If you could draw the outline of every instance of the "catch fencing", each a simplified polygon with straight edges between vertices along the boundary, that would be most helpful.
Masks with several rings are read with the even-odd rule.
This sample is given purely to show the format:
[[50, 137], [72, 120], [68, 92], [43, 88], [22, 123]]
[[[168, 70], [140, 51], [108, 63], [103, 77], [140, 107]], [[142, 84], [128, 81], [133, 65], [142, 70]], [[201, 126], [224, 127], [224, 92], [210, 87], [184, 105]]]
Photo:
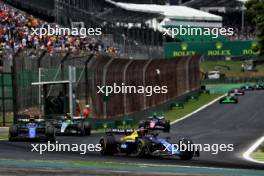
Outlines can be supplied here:
[[[99, 57], [92, 59], [89, 64], [88, 68], [93, 74], [89, 83], [89, 89], [91, 93], [92, 102], [96, 116], [104, 119], [132, 114], [132, 113], [145, 110], [151, 107], [159, 105], [175, 98], [196, 90], [200, 88], [199, 67], [199, 56], [176, 58], [178, 59], [156, 59], [150, 60], [144, 59], [140, 60], [116, 59], [104, 56], [99, 56]], [[158, 87], [167, 86], [168, 93], [164, 94], [154, 94], [150, 96], [139, 94], [129, 93], [131, 94], [124, 94], [120, 93], [116, 94], [112, 94], [107, 97], [103, 94], [97, 94], [98, 86], [104, 86], [113, 85], [115, 82], [118, 86], [123, 84], [130, 86], [160, 86]]]
[[[139, 59], [139, 60], [123, 58], [114, 58], [104, 55], [98, 55], [90, 53], [83, 53], [79, 54], [73, 53], [55, 53], [51, 55], [45, 51], [25, 50], [16, 55], [15, 62], [16, 78], [16, 93], [14, 97], [16, 101], [16, 108], [19, 113], [39, 114], [41, 102], [39, 96], [39, 86], [32, 86], [32, 82], [68, 80], [68, 66], [72, 66], [76, 67], [76, 80], [74, 87], [77, 99], [81, 101], [81, 109], [86, 104], [90, 104], [92, 108], [94, 116], [97, 118], [106, 119], [126, 116], [134, 113], [148, 109], [152, 107], [158, 106], [176, 98], [199, 89], [200, 85], [199, 64], [199, 56], [175, 58], [177, 59]], [[134, 86], [167, 86], [168, 93], [164, 94], [154, 94], [150, 96], [139, 94], [112, 94], [108, 97], [102, 94], [97, 93], [98, 89], [97, 86], [112, 85], [115, 83], [118, 85], [124, 84]], [[52, 85], [49, 89], [49, 96], [57, 96], [61, 87]], [[4, 61], [6, 71], [11, 69], [7, 67], [12, 65], [13, 59], [5, 57]]]

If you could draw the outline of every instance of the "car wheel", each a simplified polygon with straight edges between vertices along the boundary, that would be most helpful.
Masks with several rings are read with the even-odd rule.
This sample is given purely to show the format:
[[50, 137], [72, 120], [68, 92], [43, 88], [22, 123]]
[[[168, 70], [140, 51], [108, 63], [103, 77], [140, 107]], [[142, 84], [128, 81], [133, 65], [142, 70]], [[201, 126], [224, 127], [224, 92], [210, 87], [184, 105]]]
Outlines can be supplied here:
[[166, 132], [170, 132], [170, 121], [168, 119], [165, 123], [165, 126], [164, 131]]
[[79, 131], [81, 136], [85, 136], [85, 130], [84, 123], [82, 122], [78, 122], [77, 127], [78, 132]]
[[55, 128], [51, 125], [47, 125], [45, 130], [45, 134], [47, 138], [47, 142], [48, 141], [54, 142], [55, 140]]
[[[187, 148], [185, 151], [181, 151], [180, 155], [180, 159], [183, 160], [190, 160], [192, 159], [194, 155], [194, 151], [189, 151]], [[183, 145], [187, 145], [187, 146], [191, 144], [193, 144], [193, 142], [189, 139], [184, 138], [179, 141], [179, 143]]]
[[137, 144], [136, 151], [136, 156], [141, 157], [145, 157], [150, 155], [150, 142], [148, 140], [144, 139], [138, 139], [137, 143], [136, 146]]
[[14, 141], [14, 138], [18, 136], [18, 129], [16, 125], [12, 125], [9, 129], [9, 141]]
[[84, 122], [85, 135], [89, 136], [91, 133], [91, 124], [87, 121]]
[[101, 137], [99, 144], [100, 142], [101, 148], [101, 154], [104, 155], [114, 155], [116, 152], [116, 142], [114, 136], [106, 136], [102, 138]]

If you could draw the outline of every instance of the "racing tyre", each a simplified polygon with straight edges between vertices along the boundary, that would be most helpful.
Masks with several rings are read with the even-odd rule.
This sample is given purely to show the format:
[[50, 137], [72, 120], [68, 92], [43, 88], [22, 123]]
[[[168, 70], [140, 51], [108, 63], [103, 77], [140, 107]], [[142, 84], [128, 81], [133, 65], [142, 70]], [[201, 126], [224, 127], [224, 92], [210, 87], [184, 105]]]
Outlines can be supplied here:
[[[191, 160], [193, 157], [195, 152], [193, 151], [189, 151], [187, 148], [185, 151], [181, 151], [180, 158], [182, 160]], [[188, 146], [189, 145], [194, 143], [189, 139], [186, 139], [184, 138], [180, 140], [179, 143], [184, 144]]]
[[85, 136], [85, 130], [84, 123], [82, 122], [78, 122], [77, 125], [77, 129], [80, 133], [81, 136]]
[[146, 157], [150, 155], [150, 149], [151, 145], [150, 141], [149, 141], [145, 139], [138, 139], [137, 144], [136, 152], [136, 156], [141, 157]]
[[116, 142], [114, 136], [106, 136], [102, 138], [101, 137], [99, 144], [100, 142], [101, 148], [101, 154], [104, 155], [114, 155], [116, 152], [116, 146], [117, 148]]
[[223, 104], [224, 99], [223, 98], [218, 101], [220, 102], [218, 103]]
[[51, 125], [47, 125], [46, 127], [45, 134], [47, 138], [47, 141], [54, 142], [55, 142], [55, 128]]
[[18, 129], [16, 125], [12, 125], [9, 129], [9, 141], [14, 141], [14, 139], [17, 135], [18, 137]]
[[233, 99], [235, 105], [236, 103], [237, 105], [238, 101], [237, 99]]
[[168, 120], [165, 121], [165, 127], [164, 125], [165, 129], [164, 127], [164, 132], [170, 132], [170, 121]]
[[85, 135], [89, 136], [91, 133], [91, 124], [87, 121], [84, 122]]

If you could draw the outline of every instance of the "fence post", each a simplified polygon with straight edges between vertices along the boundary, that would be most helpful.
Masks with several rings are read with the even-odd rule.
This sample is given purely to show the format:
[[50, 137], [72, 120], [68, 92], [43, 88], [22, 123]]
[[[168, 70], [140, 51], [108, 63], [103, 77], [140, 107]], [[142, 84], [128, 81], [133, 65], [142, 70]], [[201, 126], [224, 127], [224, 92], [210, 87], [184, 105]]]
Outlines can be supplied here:
[[12, 89], [13, 105], [13, 122], [16, 123], [17, 123], [17, 116], [18, 112], [17, 101], [17, 77], [16, 62], [16, 58], [19, 54], [21, 51], [21, 49], [19, 49], [14, 55], [12, 59], [12, 65], [11, 69], [12, 77], [12, 85], [13, 89]]
[[5, 113], [5, 105], [4, 90], [4, 74], [2, 71], [1, 76], [1, 85], [2, 93], [1, 91], [2, 95], [2, 98], [1, 96], [2, 102], [2, 111], [3, 117], [2, 115], [3, 121], [3, 126], [7, 125], [6, 124]]
[[61, 80], [64, 80], [64, 63], [68, 58], [70, 54], [70, 52], [68, 52], [61, 61], [60, 63], [61, 73]]
[[88, 85], [89, 87], [88, 74], [88, 65], [91, 59], [93, 58], [94, 54], [91, 54], [85, 62], [85, 102], [86, 106], [89, 102], [88, 101], [89, 97], [88, 93], [89, 95]]

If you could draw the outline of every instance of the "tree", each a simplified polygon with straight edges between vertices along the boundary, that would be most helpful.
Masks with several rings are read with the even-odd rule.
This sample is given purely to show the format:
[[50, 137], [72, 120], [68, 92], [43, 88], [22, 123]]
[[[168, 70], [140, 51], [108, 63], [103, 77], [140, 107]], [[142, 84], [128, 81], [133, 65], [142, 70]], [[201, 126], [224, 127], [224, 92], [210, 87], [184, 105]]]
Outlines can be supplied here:
[[260, 45], [259, 46], [260, 55], [264, 55], [264, 0], [250, 0], [246, 3], [247, 13], [248, 16], [257, 27], [258, 31], [257, 35], [259, 42]]

